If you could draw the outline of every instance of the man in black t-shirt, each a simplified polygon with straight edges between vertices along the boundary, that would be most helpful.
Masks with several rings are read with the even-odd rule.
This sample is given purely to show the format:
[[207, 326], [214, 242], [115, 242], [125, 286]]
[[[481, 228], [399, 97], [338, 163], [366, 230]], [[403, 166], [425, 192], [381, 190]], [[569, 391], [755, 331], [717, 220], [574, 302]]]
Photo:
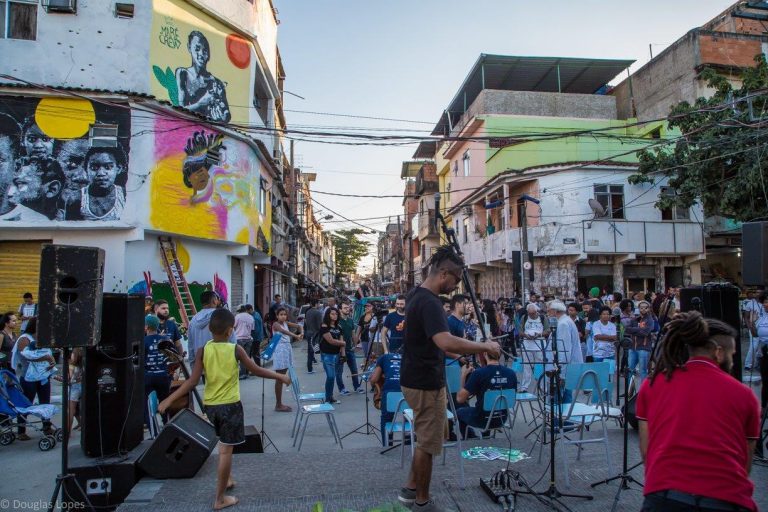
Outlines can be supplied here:
[[414, 428], [418, 441], [412, 462], [408, 482], [399, 492], [399, 501], [417, 511], [440, 511], [429, 494], [433, 456], [441, 454], [445, 434], [446, 422], [445, 353], [469, 354], [492, 353], [498, 358], [500, 354], [500, 347], [497, 342], [475, 343], [451, 335], [439, 295], [452, 293], [461, 281], [463, 263], [455, 254], [450, 246], [441, 246], [430, 259], [430, 271], [424, 282], [410, 293], [406, 301], [406, 317], [401, 374], [401, 386], [406, 400], [414, 413]]

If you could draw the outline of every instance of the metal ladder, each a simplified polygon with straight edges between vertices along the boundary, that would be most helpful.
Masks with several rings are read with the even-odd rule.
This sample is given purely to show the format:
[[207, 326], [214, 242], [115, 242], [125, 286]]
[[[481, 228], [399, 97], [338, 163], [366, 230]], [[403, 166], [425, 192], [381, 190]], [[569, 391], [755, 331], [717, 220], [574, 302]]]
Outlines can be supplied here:
[[197, 313], [196, 308], [183, 272], [183, 268], [178, 259], [176, 250], [176, 246], [171, 237], [159, 237], [159, 241], [163, 262], [181, 317], [184, 326], [187, 327], [190, 319]]

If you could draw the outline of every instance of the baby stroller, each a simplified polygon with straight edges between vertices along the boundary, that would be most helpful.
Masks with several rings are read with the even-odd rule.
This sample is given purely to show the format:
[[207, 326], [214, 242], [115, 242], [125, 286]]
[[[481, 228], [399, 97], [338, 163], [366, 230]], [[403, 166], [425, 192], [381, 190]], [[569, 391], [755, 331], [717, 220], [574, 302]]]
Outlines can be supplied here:
[[[16, 440], [15, 430], [17, 426], [14, 421], [21, 414], [27, 415], [26, 428], [30, 428], [36, 431], [43, 432], [43, 421], [49, 421], [58, 411], [58, 407], [48, 404], [33, 405], [23, 393], [20, 383], [16, 376], [8, 370], [0, 370], [0, 445], [9, 445]], [[54, 435], [45, 434], [38, 443], [39, 449], [44, 452], [53, 449], [58, 441], [63, 441], [63, 430], [50, 424], [55, 430]], [[38, 420], [31, 420], [30, 416], [38, 417]]]

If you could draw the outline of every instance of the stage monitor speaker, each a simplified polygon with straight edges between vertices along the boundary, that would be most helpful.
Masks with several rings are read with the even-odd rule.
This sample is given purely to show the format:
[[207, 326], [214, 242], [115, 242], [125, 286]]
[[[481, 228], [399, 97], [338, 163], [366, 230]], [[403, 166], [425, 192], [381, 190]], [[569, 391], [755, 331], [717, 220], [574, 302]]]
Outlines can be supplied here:
[[768, 222], [761, 222], [743, 223], [742, 228], [742, 278], [745, 285], [762, 286], [768, 285]]
[[37, 338], [40, 346], [57, 348], [93, 346], [97, 343], [100, 337], [104, 264], [105, 254], [103, 249], [92, 247], [85, 247], [45, 244], [42, 249], [40, 268], [39, 297]]
[[140, 295], [105, 293], [103, 297], [102, 323], [103, 327], [98, 346], [86, 348], [84, 361], [83, 390], [81, 401], [81, 418], [82, 422], [81, 445], [85, 454], [90, 457], [111, 455], [131, 450], [143, 440], [144, 382], [144, 353], [143, 346], [144, 330], [144, 296]]
[[233, 451], [234, 454], [251, 453], [264, 453], [264, 450], [261, 435], [254, 425], [245, 425], [245, 442], [234, 446]]
[[138, 459], [138, 465], [141, 470], [151, 477], [160, 479], [173, 478], [192, 478], [202, 466], [210, 455], [218, 442], [214, 427], [205, 420], [190, 410], [186, 409], [181, 411], [165, 426], [146, 452]]
[[693, 286], [680, 289], [680, 299], [681, 311], [685, 312], [695, 310], [701, 312], [705, 317], [718, 319], [730, 325], [736, 332], [736, 351], [732, 373], [737, 379], [741, 381], [741, 345], [740, 341], [741, 327], [739, 296], [739, 289], [728, 283], [723, 284], [710, 284], [702, 286]]

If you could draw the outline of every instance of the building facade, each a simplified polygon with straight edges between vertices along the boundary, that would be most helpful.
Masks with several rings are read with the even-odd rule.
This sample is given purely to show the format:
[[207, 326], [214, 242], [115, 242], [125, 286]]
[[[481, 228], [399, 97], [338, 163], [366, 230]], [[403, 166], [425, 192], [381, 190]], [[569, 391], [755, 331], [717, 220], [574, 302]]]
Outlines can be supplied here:
[[282, 179], [287, 162], [278, 129], [286, 123], [282, 113], [283, 72], [276, 41], [278, 21], [270, 0], [228, 0], [216, 1], [148, 0], [135, 3], [132, 12], [117, 12], [112, 2], [80, 2], [75, 13], [50, 13], [34, 2], [35, 15], [9, 21], [31, 26], [15, 27], [13, 33], [24, 37], [0, 39], [5, 74], [0, 80], [1, 147], [6, 165], [2, 167], [0, 215], [0, 272], [5, 282], [0, 300], [1, 307], [16, 308], [23, 291], [37, 292], [40, 245], [46, 243], [102, 247], [106, 252], [104, 291], [147, 293], [174, 301], [159, 241], [170, 236], [195, 300], [203, 288], [214, 289], [232, 306], [250, 301], [264, 309], [275, 292], [290, 297], [289, 250], [286, 241], [291, 231], [291, 201]]
[[606, 84], [632, 61], [516, 57], [481, 55], [432, 133], [451, 137], [440, 145], [422, 143], [413, 157], [434, 159], [446, 219], [456, 234], [477, 290], [485, 297], [495, 298], [521, 293], [522, 262], [530, 261], [533, 268], [525, 272], [525, 290], [571, 298], [594, 286], [627, 293], [698, 281], [704, 250], [701, 208], [695, 207], [685, 212], [661, 212], [653, 204], [665, 190], [663, 178], [651, 184], [631, 185], [627, 179], [638, 170], [636, 152], [667, 135], [662, 122], [639, 125], [618, 118], [616, 98], [607, 94]]

